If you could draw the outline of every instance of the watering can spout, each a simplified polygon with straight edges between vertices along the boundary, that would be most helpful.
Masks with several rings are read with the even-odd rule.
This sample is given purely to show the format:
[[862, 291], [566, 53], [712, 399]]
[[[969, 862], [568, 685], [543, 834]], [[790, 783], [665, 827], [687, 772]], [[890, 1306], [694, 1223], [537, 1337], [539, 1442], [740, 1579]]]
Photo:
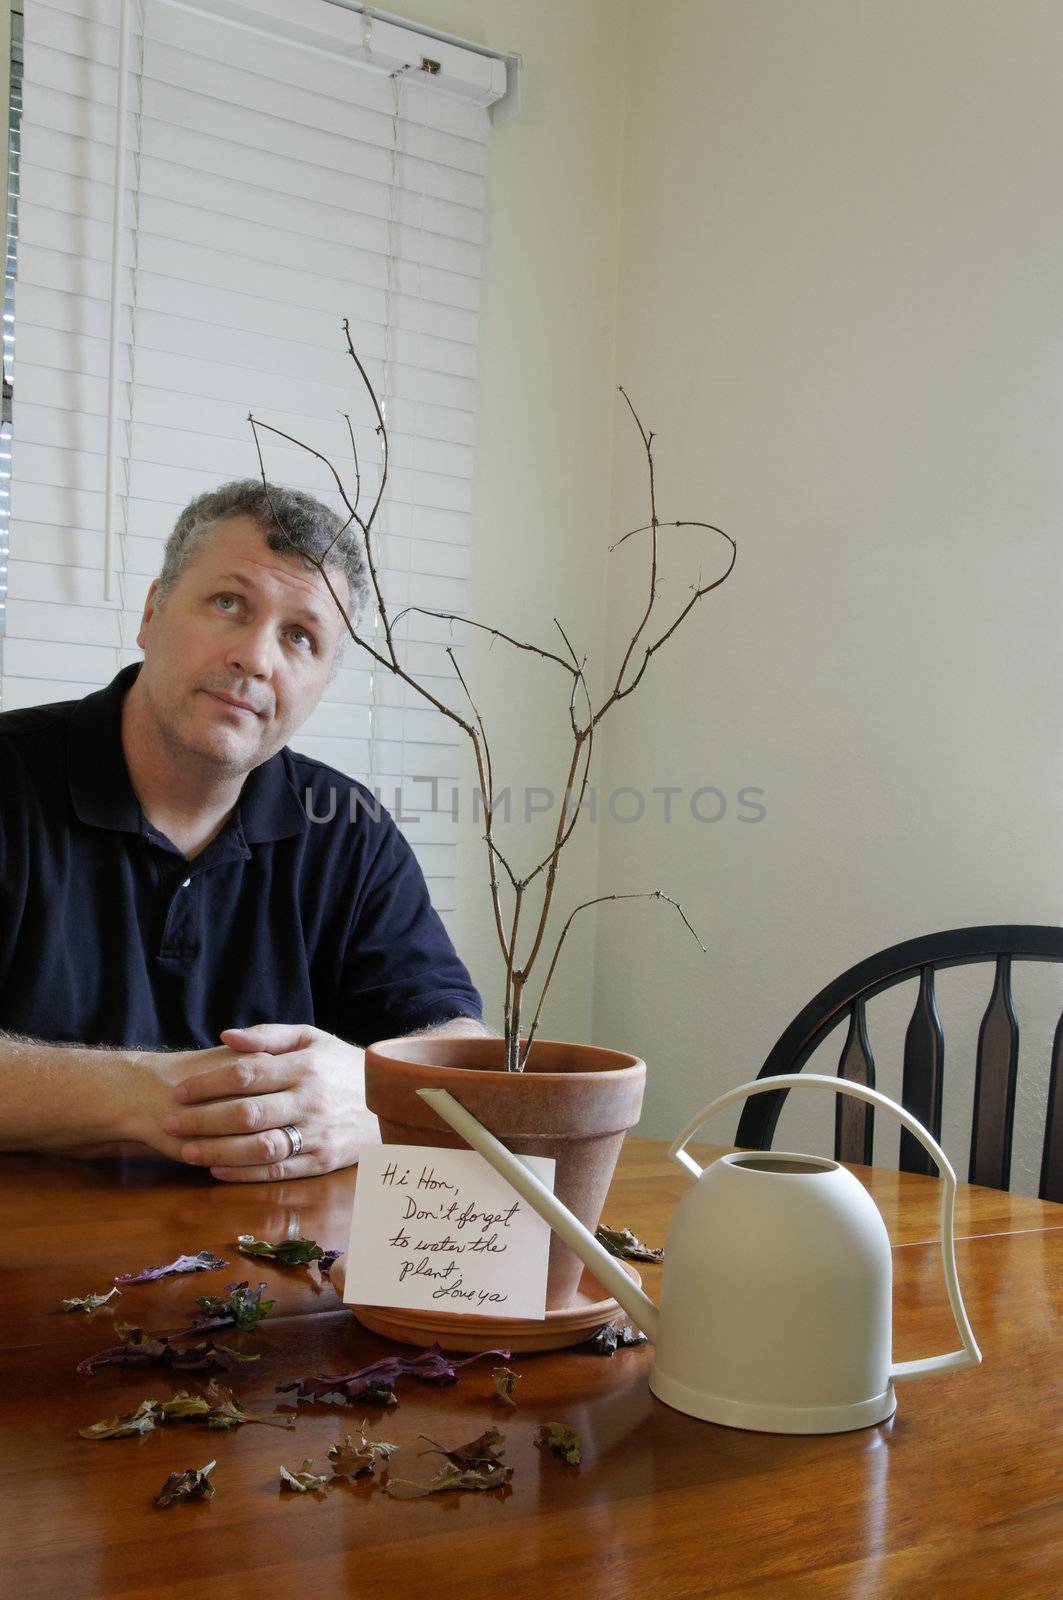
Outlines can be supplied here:
[[659, 1312], [656, 1305], [633, 1281], [620, 1264], [517, 1156], [512, 1153], [445, 1089], [424, 1088], [417, 1091], [430, 1107], [498, 1172], [506, 1178], [516, 1192], [541, 1216], [593, 1273], [652, 1342], [656, 1342]]

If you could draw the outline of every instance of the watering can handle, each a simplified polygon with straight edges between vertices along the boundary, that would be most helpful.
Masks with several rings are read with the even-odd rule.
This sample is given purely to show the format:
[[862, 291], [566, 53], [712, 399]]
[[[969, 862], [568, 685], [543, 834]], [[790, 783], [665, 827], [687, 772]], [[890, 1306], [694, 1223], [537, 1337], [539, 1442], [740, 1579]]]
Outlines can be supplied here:
[[714, 1114], [754, 1094], [808, 1086], [824, 1087], [838, 1093], [845, 1093], [893, 1113], [908, 1131], [925, 1147], [939, 1168], [942, 1181], [941, 1218], [941, 1251], [948, 1299], [964, 1348], [947, 1354], [892, 1365], [890, 1380], [923, 1377], [980, 1364], [982, 1358], [968, 1319], [959, 1284], [956, 1264], [954, 1223], [957, 1182], [955, 1171], [942, 1148], [916, 1118], [888, 1097], [875, 1090], [828, 1075], [798, 1073], [785, 1074], [754, 1080], [725, 1093], [696, 1115], [667, 1152], [695, 1178], [700, 1178], [703, 1170], [684, 1148], [697, 1132]]

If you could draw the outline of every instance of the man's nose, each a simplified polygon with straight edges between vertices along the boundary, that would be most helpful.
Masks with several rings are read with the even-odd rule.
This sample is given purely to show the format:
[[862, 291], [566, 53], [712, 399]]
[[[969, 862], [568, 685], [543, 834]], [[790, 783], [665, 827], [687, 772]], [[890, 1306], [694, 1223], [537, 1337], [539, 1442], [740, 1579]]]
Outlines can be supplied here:
[[227, 658], [228, 665], [246, 677], [270, 678], [273, 670], [277, 643], [272, 626], [265, 624], [248, 624], [239, 630], [238, 636], [231, 640]]

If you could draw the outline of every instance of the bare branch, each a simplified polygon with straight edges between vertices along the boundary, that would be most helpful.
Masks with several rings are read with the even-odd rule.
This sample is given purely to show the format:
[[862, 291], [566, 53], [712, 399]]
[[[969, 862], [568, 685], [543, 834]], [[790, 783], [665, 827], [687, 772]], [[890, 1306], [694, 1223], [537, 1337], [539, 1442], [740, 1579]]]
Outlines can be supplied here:
[[[730, 539], [724, 530], [714, 525], [699, 521], [683, 520], [675, 521], [661, 521], [657, 523], [657, 528], [672, 528], [693, 527], [715, 532], [720, 534], [726, 539]], [[607, 548], [611, 554], [630, 538], [639, 534], [651, 531], [652, 525], [648, 524], [635, 529], [630, 530]]]
[[[349, 513], [348, 524], [353, 519], [365, 533], [365, 525], [350, 501], [341, 477], [331, 460], [321, 452], [283, 430], [258, 419], [249, 413], [248, 418], [258, 444], [258, 429], [263, 429], [288, 442], [312, 456], [319, 461], [327, 468], [334, 480], [338, 492]], [[259, 443], [260, 466], [262, 465], [261, 448]]]
[[382, 470], [376, 498], [371, 511], [364, 525], [367, 536], [381, 504], [387, 483], [389, 468], [389, 444], [387, 431], [379, 400], [363, 365], [354, 348], [350, 330], [349, 319], [344, 318], [343, 328], [347, 343], [348, 352], [358, 371], [373, 407], [377, 422], [376, 430], [382, 445]]
[[[339, 474], [333, 463], [326, 456], [294, 437], [268, 424], [249, 417], [257, 437], [257, 429], [261, 427], [303, 449], [327, 466], [335, 481], [342, 499], [350, 514], [346, 528], [353, 519], [357, 524], [363, 536], [363, 547], [372, 584], [378, 613], [381, 619], [391, 666], [397, 666], [397, 660], [387, 606], [383, 593], [376, 564], [375, 553], [370, 533], [372, 517], [363, 521], [349, 499]], [[340, 536], [338, 532], [329, 545], [326, 556]]]
[[508, 876], [512, 887], [515, 891], [524, 886], [515, 876], [506, 858], [486, 831], [483, 836], [489, 851], [496, 857]]
[[725, 582], [733, 569], [737, 558], [737, 546], [734, 540], [722, 530], [716, 529], [732, 548], [726, 571], [712, 583], [696, 585], [692, 597], [664, 633], [645, 649], [641, 665], [633, 679], [623, 687], [618, 683], [609, 698], [596, 713], [594, 720], [596, 724], [613, 705], [631, 693], [639, 684], [653, 655], [664, 645], [702, 598]]
[[619, 668], [610, 703], [621, 686], [628, 663], [648, 622], [653, 610], [657, 593], [658, 539], [659, 520], [657, 516], [654, 463], [652, 449], [653, 432], [647, 432], [625, 390], [621, 387], [620, 392], [623, 396], [642, 438], [647, 460], [649, 480], [651, 550], [649, 584], [649, 595], [644, 612], [627, 647]]
[[598, 896], [579, 905], [570, 914], [560, 934], [527, 1038], [521, 1069], [526, 1065], [534, 1037], [537, 1030], [546, 996], [557, 965], [561, 950], [573, 921], [580, 912], [592, 906], [607, 902], [636, 899], [653, 898], [664, 901], [675, 908], [703, 952], [707, 955], [707, 950], [678, 902], [659, 890], [639, 893], [613, 894]]
[[438, 611], [425, 607], [410, 605], [397, 612], [393, 620], [393, 626], [397, 627], [400, 621], [410, 614], [418, 614], [470, 627], [489, 634], [511, 645], [516, 649], [533, 653], [545, 660], [552, 661], [571, 673], [578, 671], [560, 656], [534, 644], [520, 641], [503, 631], [492, 626], [458, 614]]
[[492, 836], [494, 796], [493, 779], [493, 766], [488, 737], [482, 717], [460, 668], [452, 648], [448, 646], [446, 652], [469, 701], [480, 731], [488, 786], [485, 795], [485, 807], [486, 813], [484, 838], [488, 848], [490, 890], [499, 934], [504, 939], [498, 884], [494, 863], [496, 855], [516, 890], [517, 884], [509, 862], [494, 844]]
[[[544, 870], [551, 868], [540, 915], [539, 934], [531, 955], [525, 965], [525, 973], [530, 972], [533, 960], [538, 950], [545, 927], [560, 853], [577, 825], [588, 786], [593, 748], [593, 738], [595, 722], [592, 702], [584, 671], [585, 662], [576, 664], [578, 676], [574, 682], [569, 707], [576, 745], [557, 834], [551, 850], [529, 873], [523, 881], [527, 886]], [[579, 794], [567, 824], [565, 819], [572, 793], [571, 782], [577, 765], [580, 748], [584, 743], [586, 747], [582, 779]], [[575, 692], [578, 684], [582, 684], [588, 707], [588, 723], [585, 729], [578, 728], [575, 722], [574, 709]], [[560, 622], [555, 618], [555, 622], [574, 658], [575, 652]]]
[[356, 481], [356, 491], [354, 501], [355, 509], [359, 505], [361, 497], [361, 474], [357, 446], [349, 413], [341, 413], [346, 421], [351, 443], [354, 470]]

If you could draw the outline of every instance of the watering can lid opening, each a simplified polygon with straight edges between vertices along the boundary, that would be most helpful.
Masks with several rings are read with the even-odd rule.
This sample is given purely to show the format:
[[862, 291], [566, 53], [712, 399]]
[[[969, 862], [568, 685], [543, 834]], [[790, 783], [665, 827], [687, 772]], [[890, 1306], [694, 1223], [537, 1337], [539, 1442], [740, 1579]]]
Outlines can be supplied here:
[[812, 1175], [839, 1170], [839, 1163], [829, 1159], [795, 1153], [766, 1151], [762, 1152], [736, 1152], [720, 1158], [727, 1164], [735, 1168], [773, 1174]]

